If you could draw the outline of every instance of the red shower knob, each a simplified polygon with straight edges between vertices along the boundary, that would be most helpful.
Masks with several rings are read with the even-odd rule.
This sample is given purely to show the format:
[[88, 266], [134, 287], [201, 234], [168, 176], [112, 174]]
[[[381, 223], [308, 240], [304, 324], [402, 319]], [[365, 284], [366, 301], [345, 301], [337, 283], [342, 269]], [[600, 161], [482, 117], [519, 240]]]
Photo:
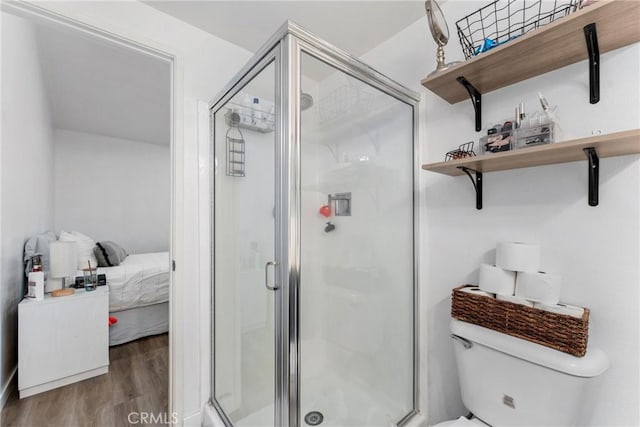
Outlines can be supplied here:
[[331, 211], [330, 206], [326, 205], [324, 205], [319, 209], [319, 213], [323, 216], [328, 218], [329, 217], [331, 216]]

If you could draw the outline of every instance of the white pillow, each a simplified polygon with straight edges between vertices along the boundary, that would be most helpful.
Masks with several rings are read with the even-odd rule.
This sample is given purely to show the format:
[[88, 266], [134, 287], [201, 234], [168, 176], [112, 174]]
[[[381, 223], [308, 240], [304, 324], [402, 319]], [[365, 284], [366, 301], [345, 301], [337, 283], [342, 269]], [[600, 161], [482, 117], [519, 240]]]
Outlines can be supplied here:
[[95, 240], [88, 236], [84, 234], [77, 231], [71, 231], [71, 234], [75, 236], [84, 240], [90, 240], [95, 242]]
[[97, 268], [98, 264], [97, 260], [93, 252], [95, 245], [95, 241], [89, 237], [79, 232], [73, 231], [71, 233], [61, 230], [59, 240], [62, 241], [72, 241], [77, 243], [78, 259], [78, 271], [87, 268], [90, 261], [92, 269]]

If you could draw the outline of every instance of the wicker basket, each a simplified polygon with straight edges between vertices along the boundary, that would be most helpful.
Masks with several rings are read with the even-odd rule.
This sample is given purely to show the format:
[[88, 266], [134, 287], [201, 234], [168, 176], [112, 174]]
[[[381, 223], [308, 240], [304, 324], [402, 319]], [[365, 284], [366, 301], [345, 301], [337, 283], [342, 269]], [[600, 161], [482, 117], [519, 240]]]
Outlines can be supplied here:
[[523, 339], [579, 357], [584, 356], [587, 350], [589, 311], [586, 307], [582, 318], [549, 312], [484, 296], [459, 291], [473, 285], [463, 285], [452, 290], [452, 299], [451, 316], [456, 319], [488, 328]]

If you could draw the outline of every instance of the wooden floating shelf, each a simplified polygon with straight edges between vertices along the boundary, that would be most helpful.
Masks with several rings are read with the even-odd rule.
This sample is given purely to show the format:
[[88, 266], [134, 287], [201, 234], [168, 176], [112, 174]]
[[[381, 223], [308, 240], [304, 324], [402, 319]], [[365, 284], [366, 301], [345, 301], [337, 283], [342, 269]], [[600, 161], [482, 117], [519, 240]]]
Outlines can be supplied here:
[[600, 158], [636, 154], [640, 154], [640, 128], [606, 135], [601, 135], [555, 143], [534, 147], [520, 149], [502, 153], [490, 154], [443, 162], [425, 164], [421, 167], [426, 170], [452, 176], [465, 175], [463, 168], [479, 172], [491, 172], [579, 161], [583, 161], [587, 159], [583, 150], [587, 148], [594, 148]]
[[[456, 79], [463, 76], [482, 94], [534, 77], [588, 58], [584, 32], [583, 28], [590, 23], [596, 23], [599, 50], [601, 54], [636, 42], [640, 41], [640, 0], [601, 0], [594, 4], [524, 35], [516, 39], [435, 75], [426, 78], [421, 81], [422, 85], [450, 103], [454, 104], [469, 98], [468, 92]], [[615, 74], [615, 69], [607, 71]]]
[[640, 129], [626, 131], [572, 140], [516, 150], [508, 152], [471, 157], [450, 161], [422, 165], [422, 169], [453, 176], [467, 174], [472, 181], [476, 195], [476, 209], [482, 209], [483, 201], [483, 173], [488, 172], [572, 162], [586, 159], [588, 163], [588, 205], [597, 207], [599, 203], [599, 158], [636, 154], [640, 154]]

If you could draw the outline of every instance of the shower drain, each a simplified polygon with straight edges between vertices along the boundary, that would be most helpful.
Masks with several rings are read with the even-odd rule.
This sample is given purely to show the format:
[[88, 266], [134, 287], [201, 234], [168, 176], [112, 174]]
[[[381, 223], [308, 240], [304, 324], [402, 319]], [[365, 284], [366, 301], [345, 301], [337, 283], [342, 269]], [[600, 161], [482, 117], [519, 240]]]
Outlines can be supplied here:
[[304, 418], [305, 423], [312, 426], [316, 426], [322, 423], [324, 418], [322, 413], [318, 411], [312, 411], [308, 413], [307, 413]]

